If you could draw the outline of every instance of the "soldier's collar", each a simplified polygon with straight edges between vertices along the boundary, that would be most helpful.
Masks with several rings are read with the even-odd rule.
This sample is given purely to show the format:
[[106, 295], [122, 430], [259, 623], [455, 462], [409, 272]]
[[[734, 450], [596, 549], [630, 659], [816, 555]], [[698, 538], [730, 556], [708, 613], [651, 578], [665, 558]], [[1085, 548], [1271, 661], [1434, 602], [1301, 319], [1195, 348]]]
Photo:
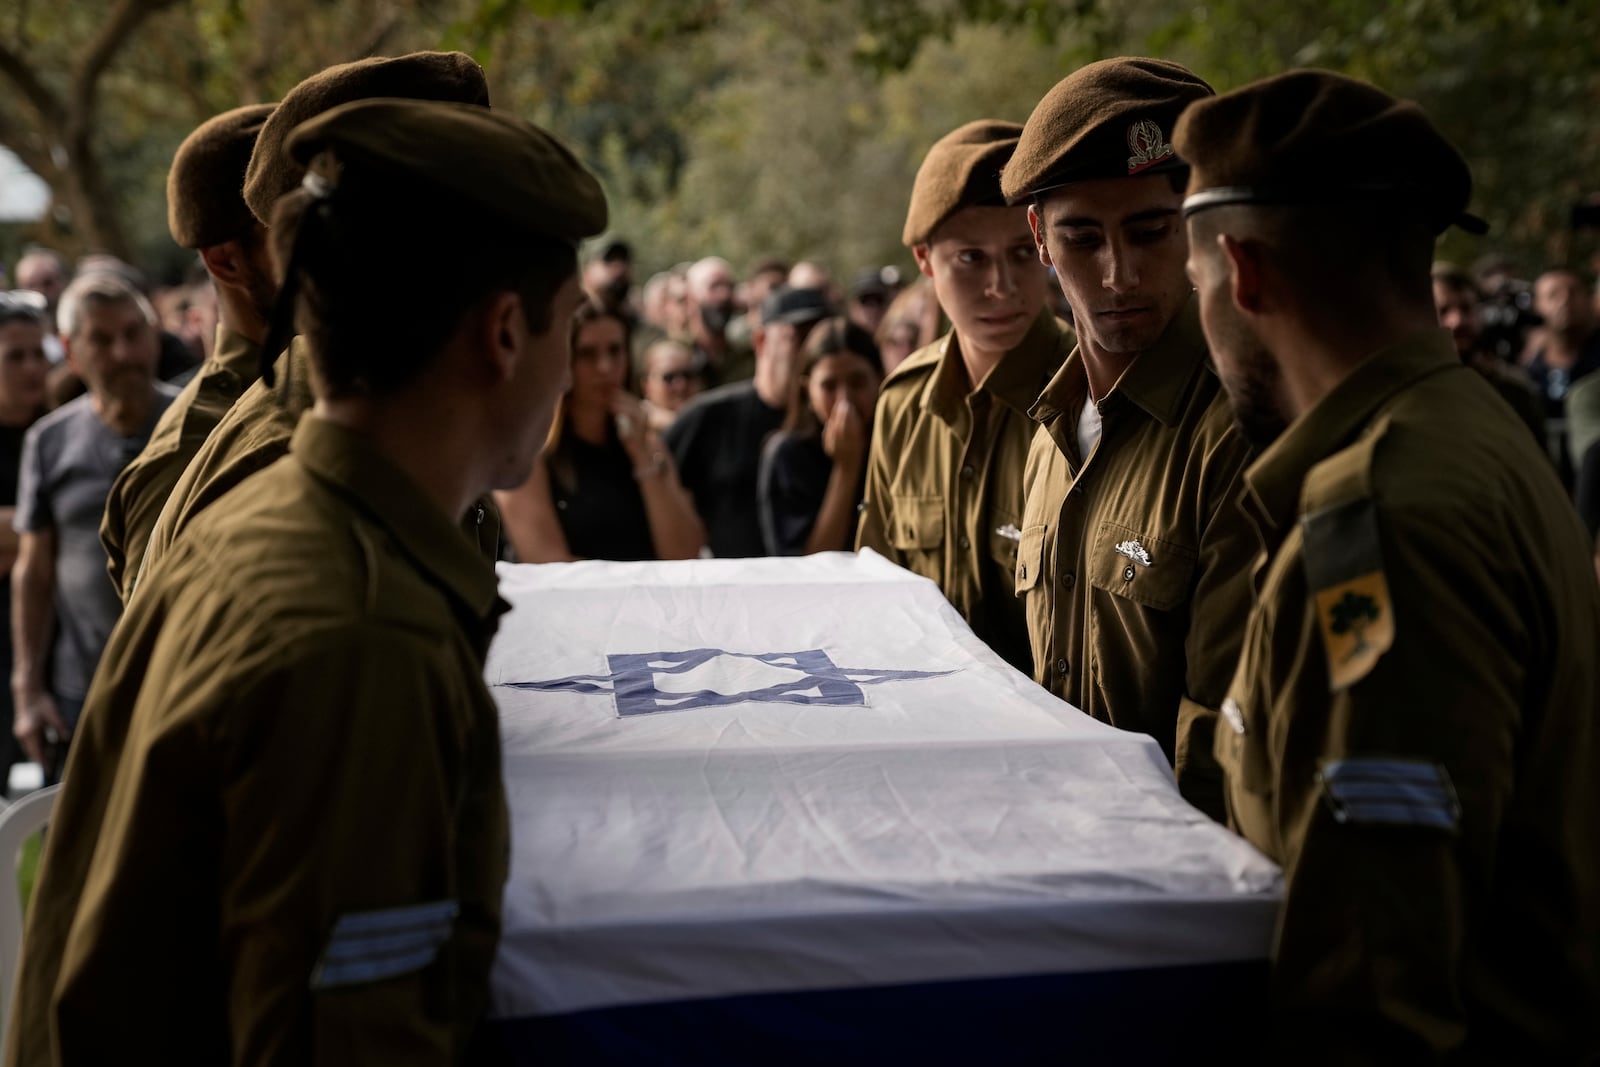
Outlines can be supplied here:
[[362, 435], [309, 413], [298, 423], [289, 450], [303, 466], [356, 504], [385, 529], [416, 567], [472, 612], [474, 618], [488, 620], [494, 616], [497, 597], [497, 577], [478, 548], [462, 531], [458, 520], [444, 515], [416, 484]]
[[235, 375], [246, 387], [259, 377], [260, 345], [227, 327], [219, 323], [216, 330], [212, 358], [215, 365]]
[[[1022, 340], [1002, 358], [973, 392], [980, 389], [1023, 415], [1027, 415], [1038, 396], [1042, 386], [1062, 363], [1062, 329], [1050, 310], [1046, 308], [1041, 311]], [[926, 387], [925, 407], [948, 424], [954, 424], [967, 397], [965, 367], [961, 362], [958, 338], [952, 329], [941, 342], [941, 356]]]
[[[1192, 292], [1156, 343], [1138, 355], [1102, 402], [1118, 397], [1126, 398], [1165, 426], [1175, 425], [1179, 418], [1181, 406], [1196, 375], [1207, 363], [1210, 354], [1199, 322], [1198, 302]], [[1087, 387], [1080, 345], [1046, 387], [1029, 414], [1041, 423], [1068, 412], [1075, 418], [1083, 404]]]
[[1369, 422], [1395, 395], [1422, 378], [1441, 371], [1464, 369], [1448, 332], [1430, 327], [1363, 360], [1322, 400], [1293, 423], [1263, 451], [1244, 473], [1251, 510], [1276, 529], [1286, 529], [1298, 516], [1301, 491], [1308, 471], [1317, 463], [1355, 441]]

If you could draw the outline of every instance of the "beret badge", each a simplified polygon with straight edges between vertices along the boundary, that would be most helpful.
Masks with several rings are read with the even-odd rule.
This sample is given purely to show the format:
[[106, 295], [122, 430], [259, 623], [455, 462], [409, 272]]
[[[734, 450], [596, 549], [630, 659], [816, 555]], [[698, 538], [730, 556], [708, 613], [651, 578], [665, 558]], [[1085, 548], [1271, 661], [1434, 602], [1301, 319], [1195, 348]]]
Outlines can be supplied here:
[[1158, 124], [1147, 119], [1130, 124], [1127, 134], [1127, 144], [1131, 154], [1128, 159], [1128, 174], [1132, 176], [1173, 157], [1175, 149], [1165, 138]]

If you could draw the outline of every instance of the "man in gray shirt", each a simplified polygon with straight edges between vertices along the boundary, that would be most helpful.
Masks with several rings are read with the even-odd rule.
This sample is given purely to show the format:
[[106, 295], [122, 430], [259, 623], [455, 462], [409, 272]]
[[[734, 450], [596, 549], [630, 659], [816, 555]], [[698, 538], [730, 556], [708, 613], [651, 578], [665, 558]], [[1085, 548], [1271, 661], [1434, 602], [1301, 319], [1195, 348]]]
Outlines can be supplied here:
[[119, 471], [141, 450], [176, 390], [154, 378], [159, 346], [155, 314], [142, 295], [117, 276], [96, 273], [79, 277], [63, 292], [57, 315], [68, 359], [89, 391], [34, 424], [25, 435], [14, 524], [21, 540], [13, 573], [12, 603], [14, 731], [25, 752], [54, 777], [102, 651], [122, 608], [109, 576], [99, 529], [109, 490]]

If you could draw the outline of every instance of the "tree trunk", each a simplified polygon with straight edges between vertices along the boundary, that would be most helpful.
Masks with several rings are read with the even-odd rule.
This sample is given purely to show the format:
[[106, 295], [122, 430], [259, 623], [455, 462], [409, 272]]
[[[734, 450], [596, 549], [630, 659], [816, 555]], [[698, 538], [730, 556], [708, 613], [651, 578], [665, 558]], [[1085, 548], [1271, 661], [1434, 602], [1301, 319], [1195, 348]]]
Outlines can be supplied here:
[[132, 249], [94, 143], [100, 80], [114, 58], [127, 46], [145, 19], [180, 0], [120, 0], [74, 61], [65, 95], [55, 91], [21, 52], [0, 41], [0, 74], [16, 88], [13, 99], [27, 103], [36, 137], [19, 136], [18, 124], [0, 114], [0, 131], [20, 157], [51, 186], [55, 199], [71, 211], [73, 226], [86, 248], [128, 259]]

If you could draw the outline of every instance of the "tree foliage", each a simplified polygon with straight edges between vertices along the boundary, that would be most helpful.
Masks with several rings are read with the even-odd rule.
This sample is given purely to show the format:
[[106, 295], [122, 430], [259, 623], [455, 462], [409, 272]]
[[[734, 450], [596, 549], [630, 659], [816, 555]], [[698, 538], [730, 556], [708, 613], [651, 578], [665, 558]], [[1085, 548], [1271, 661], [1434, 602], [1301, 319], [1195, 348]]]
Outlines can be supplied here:
[[[79, 252], [101, 245], [169, 270], [185, 259], [165, 238], [164, 176], [175, 146], [196, 123], [228, 106], [276, 98], [301, 78], [333, 61], [426, 48], [461, 48], [485, 63], [495, 101], [555, 130], [600, 171], [612, 196], [617, 233], [632, 239], [649, 268], [716, 251], [740, 264], [757, 255], [820, 256], [842, 273], [906, 256], [898, 239], [912, 176], [928, 144], [963, 121], [979, 117], [1023, 118], [1055, 81], [1082, 62], [1112, 54], [1158, 55], [1186, 62], [1222, 90], [1291, 66], [1317, 65], [1345, 71], [1422, 102], [1472, 161], [1479, 188], [1474, 207], [1496, 226], [1492, 246], [1520, 254], [1526, 267], [1577, 255], [1565, 226], [1567, 206], [1600, 183], [1600, 5], [1572, 0], [1193, 0], [1177, 8], [1168, 0], [423, 0], [13, 0], [0, 15], [0, 137], [55, 189], [58, 211], [31, 235]], [[1452, 235], [1444, 250], [1464, 261], [1492, 245]]]

